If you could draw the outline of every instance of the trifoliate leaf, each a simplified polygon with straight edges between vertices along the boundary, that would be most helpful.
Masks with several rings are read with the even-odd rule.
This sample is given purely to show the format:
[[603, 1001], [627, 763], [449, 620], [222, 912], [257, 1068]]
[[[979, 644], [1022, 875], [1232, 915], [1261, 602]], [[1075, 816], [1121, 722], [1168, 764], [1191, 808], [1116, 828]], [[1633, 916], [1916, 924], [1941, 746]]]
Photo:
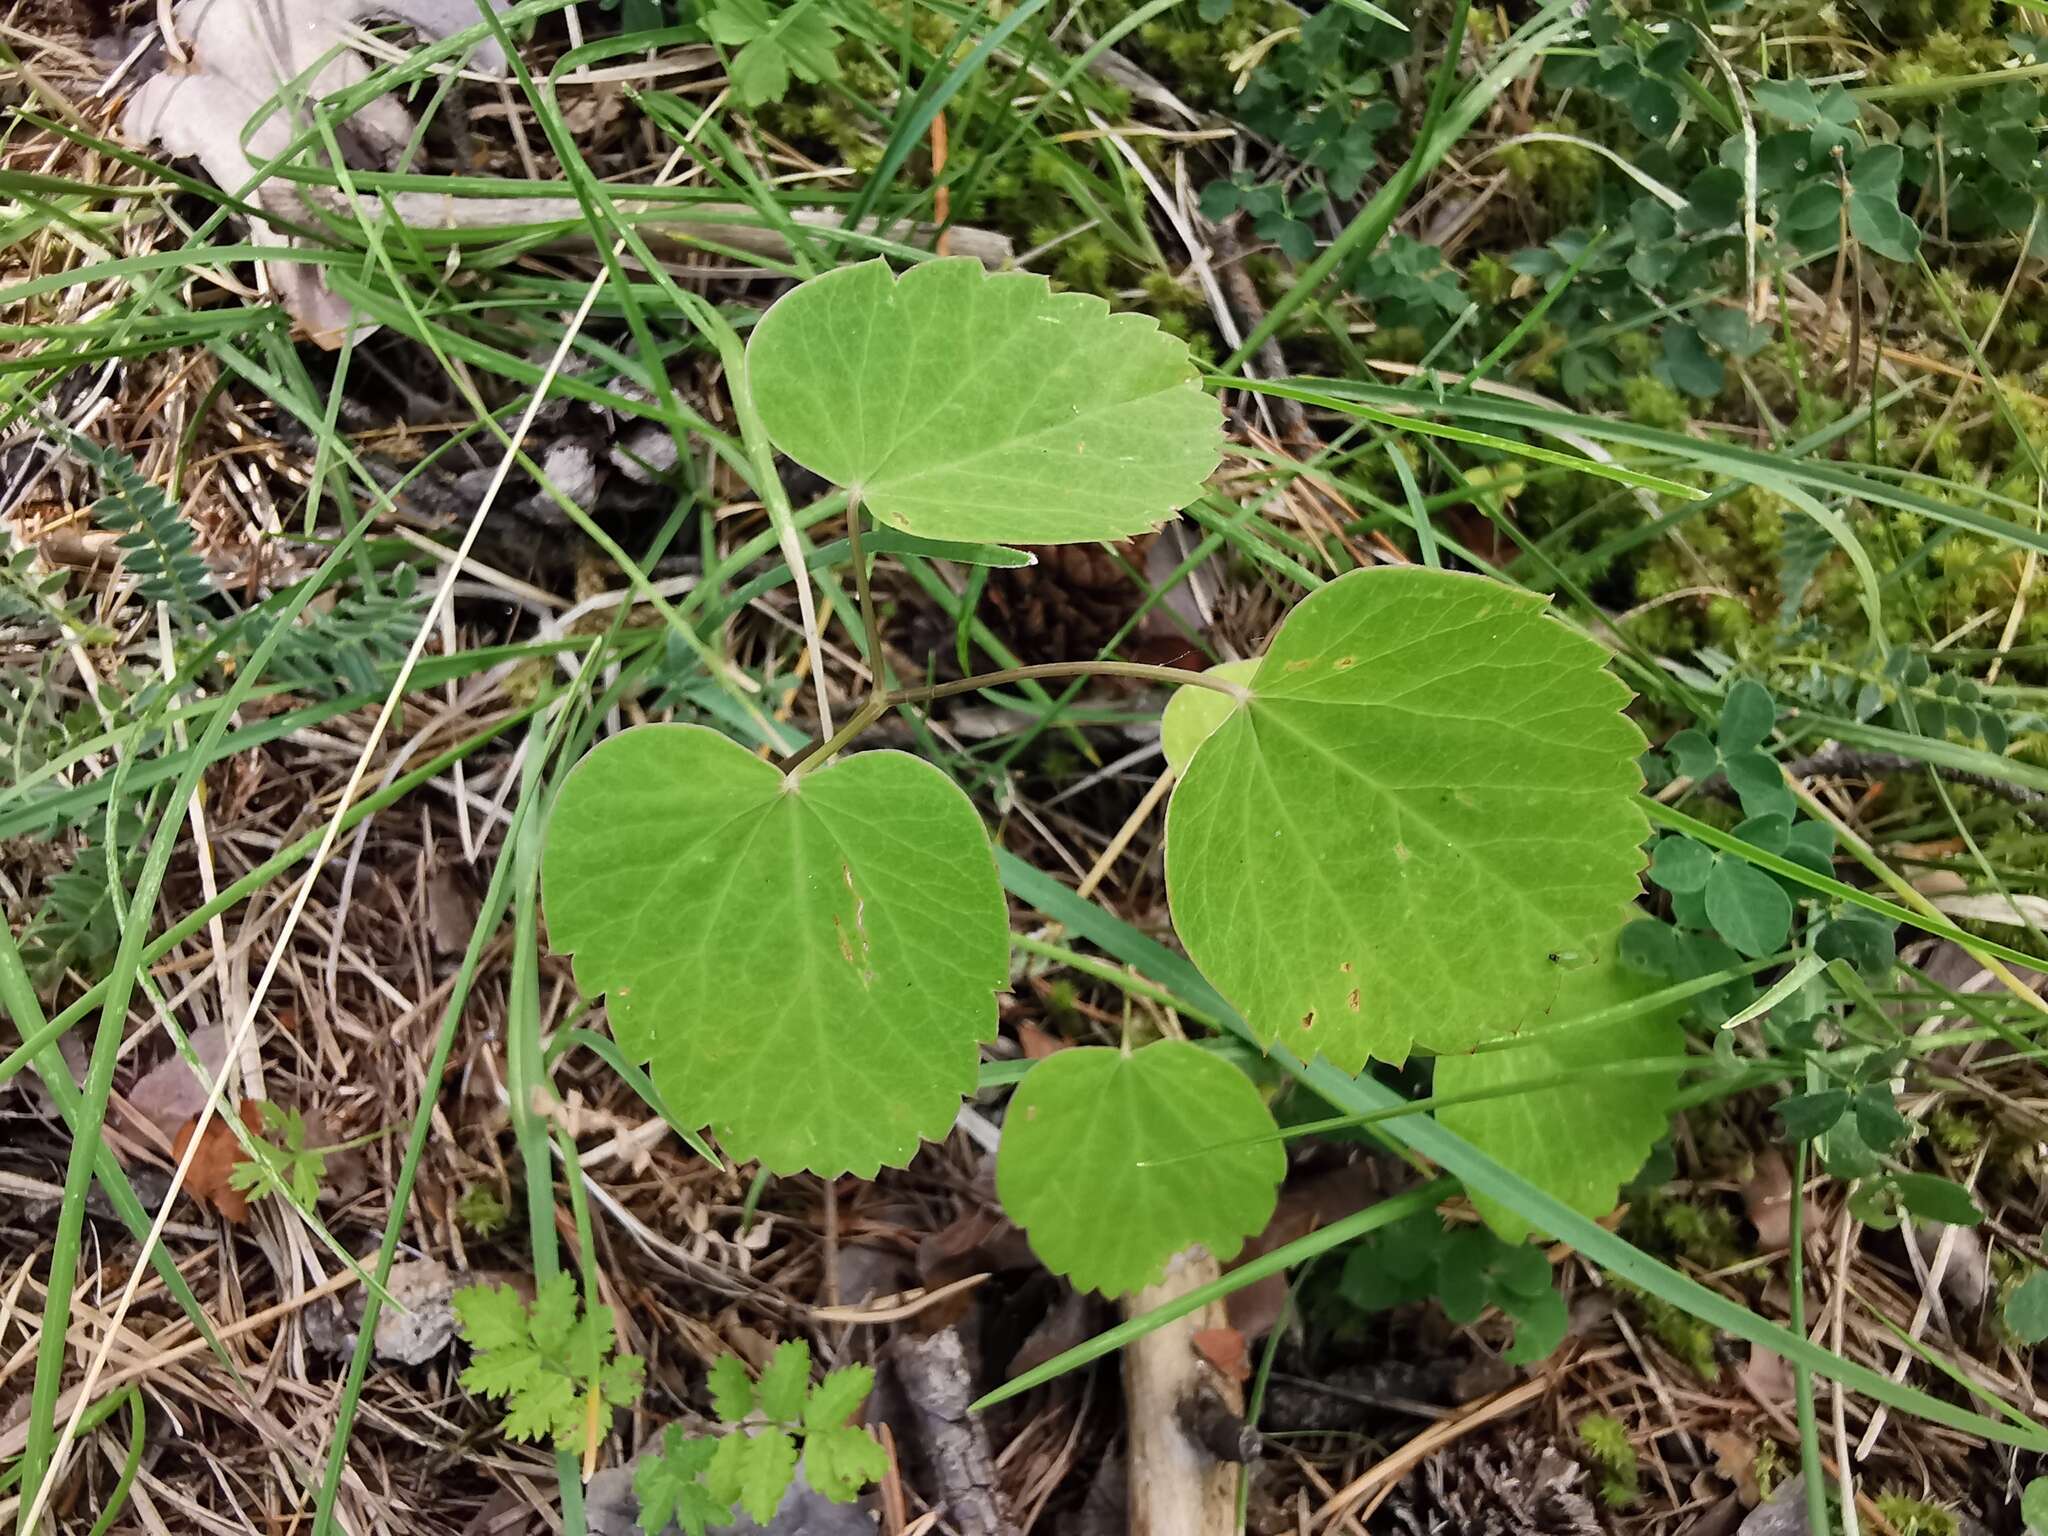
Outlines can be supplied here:
[[651, 1060], [652, 1076], [679, 1125], [711, 1125], [729, 1153], [781, 1172], [860, 1173], [907, 1161], [923, 1139], [944, 1136], [975, 1079], [979, 1043], [996, 1033], [995, 992], [1007, 982], [1008, 922], [991, 850], [972, 803], [938, 768], [898, 751], [863, 752], [794, 780], [703, 726], [637, 727], [600, 745], [569, 775], [552, 816], [544, 867], [545, 906], [554, 947], [574, 953], [576, 979], [587, 995], [607, 994], [612, 1032], [632, 1060]]
[[1796, 1142], [1812, 1140], [1828, 1132], [1850, 1107], [1850, 1095], [1842, 1089], [1824, 1089], [1785, 1097], [1774, 1106], [1789, 1138]]
[[451, 1302], [465, 1339], [477, 1350], [490, 1350], [528, 1342], [528, 1317], [525, 1303], [510, 1285], [468, 1286], [453, 1293]]
[[780, 1343], [756, 1386], [759, 1409], [766, 1418], [779, 1423], [796, 1423], [801, 1416], [810, 1384], [810, 1352], [808, 1343], [800, 1338]]
[[851, 1503], [865, 1488], [887, 1476], [890, 1462], [881, 1444], [865, 1429], [844, 1425], [807, 1435], [804, 1448], [804, 1463], [809, 1484], [832, 1502]]
[[[1632, 1178], [1669, 1126], [1670, 1106], [1679, 1075], [1676, 1067], [1650, 1074], [1604, 1070], [1649, 1060], [1682, 1056], [1684, 1039], [1673, 1005], [1590, 1026], [1574, 1025], [1577, 1018], [1629, 1005], [1657, 989], [1655, 983], [1621, 966], [1610, 944], [1593, 963], [1566, 974], [1546, 1015], [1531, 1020], [1513, 1046], [1437, 1059], [1433, 1092], [1439, 1097], [1474, 1094], [1564, 1077], [1565, 1083], [1440, 1108], [1437, 1120], [1528, 1181], [1583, 1214], [1598, 1219], [1614, 1208], [1620, 1187]], [[1519, 1242], [1530, 1228], [1511, 1208], [1476, 1192], [1472, 1198], [1481, 1215], [1504, 1240]], [[1549, 1288], [1548, 1266], [1529, 1269], [1531, 1288]]]
[[1021, 272], [992, 274], [970, 259], [921, 263], [897, 280], [881, 260], [845, 267], [798, 286], [757, 322], [748, 345], [749, 388], [774, 443], [807, 468], [855, 492], [878, 519], [904, 531], [937, 538], [1023, 543], [1107, 540], [1150, 530], [1195, 498], [1221, 458], [1220, 409], [1202, 389], [1186, 347], [1142, 314], [1110, 313], [1104, 301], [1079, 292], [1054, 293], [1044, 278]]
[[793, 1480], [797, 1462], [796, 1446], [791, 1436], [777, 1427], [750, 1433], [732, 1433], [720, 1441], [705, 1474], [705, 1483], [713, 1498], [742, 1507], [758, 1524], [770, 1521]]
[[1568, 967], [1612, 936], [1622, 908], [1638, 894], [1646, 821], [1638, 805], [1642, 736], [1621, 713], [1628, 690], [1603, 668], [1603, 649], [1542, 613], [1542, 599], [1477, 577], [1418, 568], [1381, 568], [1344, 575], [1307, 598], [1281, 627], [1241, 703], [1194, 756], [1173, 795], [1168, 815], [1167, 880], [1174, 924], [1192, 959], [1264, 1039], [1355, 1073], [1370, 1058], [1401, 1062], [1416, 1042], [1446, 1052], [1514, 1031], [1550, 1011]]
[[1075, 1047], [1037, 1062], [1010, 1100], [997, 1166], [997, 1193], [1043, 1263], [1081, 1288], [1121, 1295], [1159, 1279], [1170, 1256], [1198, 1242], [1227, 1261], [1269, 1219], [1286, 1159], [1270, 1113], [1252, 1082], [1228, 1062], [1183, 1041], [1158, 1041], [1133, 1052]]
[[842, 1367], [829, 1373], [809, 1394], [803, 1409], [803, 1422], [806, 1433], [812, 1435], [843, 1425], [858, 1410], [873, 1388], [874, 1372], [869, 1366], [857, 1365]]
[[[1176, 689], [1163, 712], [1161, 739], [1166, 762], [1176, 772], [1183, 772], [1195, 751], [1235, 708], [1236, 701], [1220, 691], [1190, 684]], [[1260, 667], [1256, 659], [1222, 663], [1207, 670], [1207, 675], [1229, 683], [1247, 684]]]
[[635, 1470], [634, 1487], [639, 1503], [637, 1526], [649, 1536], [658, 1536], [672, 1522], [688, 1536], [703, 1536], [709, 1525], [730, 1523], [731, 1507], [714, 1499], [702, 1481], [719, 1443], [711, 1438], [686, 1438], [679, 1427], [671, 1424], [664, 1432], [659, 1453], [642, 1457]]
[[755, 1387], [745, 1365], [736, 1355], [724, 1354], [716, 1360], [707, 1375], [707, 1386], [715, 1416], [725, 1424], [736, 1425], [745, 1419], [755, 1406]]
[[822, 0], [796, 0], [784, 7], [774, 8], [760, 0], [717, 0], [705, 16], [705, 28], [715, 42], [740, 49], [731, 64], [730, 79], [742, 105], [750, 108], [781, 100], [788, 92], [792, 76], [812, 84], [839, 78], [836, 50], [841, 39]]

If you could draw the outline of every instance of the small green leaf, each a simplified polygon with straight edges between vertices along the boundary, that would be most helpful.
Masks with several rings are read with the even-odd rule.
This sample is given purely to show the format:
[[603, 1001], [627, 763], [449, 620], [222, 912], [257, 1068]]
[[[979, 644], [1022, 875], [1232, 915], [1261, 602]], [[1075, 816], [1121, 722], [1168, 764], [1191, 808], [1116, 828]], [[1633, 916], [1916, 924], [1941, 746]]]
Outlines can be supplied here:
[[1848, 197], [1850, 231], [1860, 243], [1882, 257], [1900, 263], [1911, 261], [1918, 252], [1921, 234], [1919, 229], [1897, 204], [1893, 194], [1879, 194], [1856, 191]]
[[1765, 753], [1749, 750], [1726, 755], [1725, 771], [1730, 787], [1735, 790], [1747, 816], [1781, 815], [1788, 823], [1796, 805], [1777, 762]]
[[529, 1329], [534, 1346], [544, 1353], [554, 1354], [563, 1351], [578, 1321], [579, 1300], [575, 1278], [566, 1271], [559, 1271], [536, 1286], [536, 1296], [530, 1312]]
[[1142, 314], [1110, 313], [1104, 301], [1078, 292], [1054, 293], [1045, 278], [1021, 272], [994, 274], [965, 259], [926, 261], [896, 280], [881, 260], [844, 267], [801, 284], [757, 322], [748, 345], [748, 384], [771, 438], [797, 462], [858, 494], [878, 519], [908, 533], [973, 542], [1047, 543], [1106, 540], [1150, 530], [1198, 496], [1221, 457], [1221, 410], [1202, 388], [1186, 346]]
[[1159, 1041], [1130, 1053], [1108, 1048], [1075, 1048], [1058, 1052], [1033, 1066], [1009, 1102], [997, 1167], [997, 1189], [1007, 1213], [1024, 1228], [1034, 1251], [1046, 1265], [1084, 1289], [1123, 1294], [1158, 1280], [1170, 1256], [1199, 1242], [1221, 1261], [1231, 1258], [1271, 1215], [1286, 1157], [1271, 1115], [1252, 1082], [1226, 1060], [1184, 1042]]
[[869, 1431], [855, 1426], [843, 1425], [808, 1434], [804, 1445], [804, 1464], [810, 1485], [832, 1502], [851, 1503], [864, 1489], [888, 1475], [890, 1461], [882, 1446]]
[[831, 1372], [810, 1392], [803, 1409], [803, 1422], [806, 1433], [812, 1435], [844, 1425], [859, 1408], [873, 1388], [874, 1372], [869, 1366], [857, 1365], [842, 1367]]
[[2007, 1297], [2004, 1308], [2005, 1326], [2020, 1344], [2031, 1346], [2048, 1339], [2048, 1272], [2036, 1268]]
[[465, 1390], [484, 1397], [507, 1398], [523, 1392], [536, 1385], [546, 1368], [541, 1357], [524, 1344], [512, 1344], [481, 1351], [461, 1373], [459, 1380]]
[[1697, 330], [1690, 325], [1672, 324], [1665, 327], [1662, 343], [1662, 359], [1672, 385], [1685, 393], [1710, 400], [1720, 393], [1725, 381], [1725, 365], [1708, 351]]
[[1957, 1226], [1976, 1226], [1983, 1220], [1983, 1214], [1968, 1190], [1954, 1181], [1932, 1174], [1901, 1173], [1890, 1176], [1890, 1182], [1902, 1206], [1913, 1215], [1925, 1221]]
[[[1729, 691], [1724, 703], [1717, 734], [1718, 745], [1724, 755], [1753, 750], [1761, 745], [1768, 736], [1776, 720], [1776, 706], [1768, 690], [1750, 679], [1739, 680]], [[1739, 316], [1739, 310], [1727, 312]]]
[[1720, 936], [1742, 954], [1754, 958], [1773, 954], [1786, 943], [1792, 916], [1792, 902], [1781, 886], [1767, 874], [1733, 857], [1722, 857], [1717, 860], [1704, 891], [1707, 916]]
[[628, 1354], [615, 1357], [601, 1367], [598, 1374], [601, 1396], [607, 1405], [622, 1407], [637, 1402], [644, 1388], [645, 1362], [640, 1356]]
[[711, 1497], [702, 1480], [719, 1443], [712, 1438], [686, 1438], [679, 1427], [671, 1424], [664, 1432], [659, 1453], [642, 1457], [635, 1470], [634, 1487], [640, 1505], [636, 1525], [649, 1536], [658, 1536], [672, 1521], [688, 1536], [704, 1536], [707, 1526], [730, 1522], [731, 1508]]
[[2035, 1478], [2028, 1483], [2022, 1493], [2021, 1506], [2022, 1517], [2031, 1536], [2048, 1536], [2048, 1478]]
[[1703, 890], [1715, 861], [1715, 854], [1704, 845], [1679, 835], [1666, 835], [1654, 844], [1648, 878], [1668, 891], [1687, 893]]
[[1802, 79], [1784, 81], [1762, 80], [1753, 84], [1750, 93], [1753, 104], [1760, 111], [1796, 127], [1811, 125], [1821, 120], [1817, 98], [1811, 84]]
[[800, 1338], [780, 1343], [758, 1382], [757, 1399], [761, 1413], [770, 1420], [778, 1423], [795, 1424], [801, 1416], [809, 1389], [811, 1356], [808, 1343]]
[[1416, 1042], [1446, 1052], [1514, 1031], [1550, 1008], [1570, 956], [1595, 952], [1639, 892], [1645, 820], [1639, 805], [1641, 736], [1621, 712], [1628, 690], [1603, 668], [1603, 649], [1542, 613], [1542, 599], [1477, 577], [1408, 566], [1345, 574], [1305, 599], [1281, 627], [1241, 703], [1193, 756], [1169, 803], [1166, 869], [1174, 925], [1193, 960], [1262, 1038], [1356, 1073], [1370, 1056], [1398, 1063]]
[[754, 1385], [745, 1365], [735, 1354], [722, 1354], [714, 1363], [708, 1374], [706, 1383], [715, 1416], [725, 1425], [738, 1425], [754, 1410], [756, 1398]]
[[864, 752], [793, 779], [704, 726], [636, 727], [599, 745], [568, 777], [552, 815], [542, 877], [552, 944], [574, 954], [576, 979], [587, 995], [606, 994], [612, 1031], [631, 1060], [644, 1060], [678, 1125], [711, 1125], [730, 1154], [777, 1170], [872, 1174], [881, 1163], [905, 1163], [923, 1139], [944, 1136], [975, 1079], [979, 1043], [996, 1032], [995, 992], [1007, 982], [1008, 924], [990, 847], [972, 803], [937, 767], [898, 751]]
[[750, 108], [781, 100], [790, 88], [792, 75], [811, 84], [839, 78], [836, 50], [841, 41], [822, 0], [796, 0], [785, 8], [773, 8], [761, 0], [717, 0], [705, 17], [705, 28], [714, 41], [739, 50], [731, 64], [730, 79], [741, 104]]
[[1550, 1356], [1562, 1342], [1569, 1328], [1569, 1312], [1563, 1297], [1547, 1287], [1541, 1294], [1527, 1298], [1507, 1298], [1502, 1309], [1517, 1320], [1515, 1338], [1502, 1353], [1503, 1362], [1517, 1366], [1534, 1365]]
[[[1610, 942], [1594, 963], [1565, 975], [1545, 1016], [1532, 1021], [1514, 1046], [1437, 1059], [1433, 1092], [1441, 1097], [1508, 1089], [1519, 1083], [1564, 1077], [1568, 1082], [1440, 1108], [1437, 1120], [1528, 1181], [1589, 1217], [1602, 1217], [1614, 1208], [1618, 1193], [1669, 1129], [1670, 1105], [1679, 1075], [1675, 1068], [1653, 1075], [1607, 1072], [1606, 1067], [1682, 1054], [1684, 1037], [1671, 1006], [1588, 1027], [1571, 1023], [1574, 1019], [1628, 1005], [1656, 990], [1653, 983], [1619, 964]], [[1512, 1209], [1475, 1193], [1474, 1205], [1492, 1229], [1509, 1242], [1519, 1242], [1530, 1229]], [[1545, 1290], [1550, 1281], [1546, 1267], [1529, 1274]]]
[[501, 1428], [509, 1439], [527, 1442], [555, 1440], [567, 1447], [579, 1440], [585, 1405], [577, 1382], [565, 1374], [551, 1371], [538, 1375], [528, 1386], [511, 1396]]
[[1719, 768], [1719, 757], [1712, 740], [1703, 732], [1697, 729], [1688, 729], [1673, 736], [1667, 745], [1679, 772], [1687, 777], [1698, 780], [1708, 777]]
[[528, 1342], [528, 1318], [525, 1304], [511, 1285], [468, 1286], [455, 1292], [450, 1300], [464, 1337], [476, 1350], [491, 1350]]
[[[1196, 750], [1235, 709], [1238, 702], [1220, 691], [1188, 684], [1177, 689], [1170, 699], [1163, 714], [1161, 740], [1166, 763], [1177, 773], [1183, 773]], [[1258, 660], [1229, 661], [1207, 669], [1206, 675], [1231, 683], [1248, 684], [1259, 668]]]
[[1775, 1109], [1785, 1127], [1787, 1135], [1794, 1141], [1809, 1141], [1827, 1133], [1849, 1108], [1849, 1094], [1842, 1089], [1824, 1089], [1802, 1094], [1787, 1096], [1776, 1104]]
[[1879, 1151], [1889, 1150], [1912, 1134], [1912, 1124], [1897, 1109], [1888, 1088], [1868, 1088], [1856, 1094], [1853, 1106], [1859, 1133], [1866, 1144]]
[[[741, 1433], [728, 1436], [720, 1447], [737, 1444], [729, 1475], [737, 1481], [729, 1502], [737, 1502], [753, 1520], [763, 1525], [771, 1521], [794, 1478], [798, 1457], [792, 1435], [778, 1428], [766, 1428], [751, 1434]], [[713, 1487], [714, 1495], [724, 1497], [724, 1489]]]

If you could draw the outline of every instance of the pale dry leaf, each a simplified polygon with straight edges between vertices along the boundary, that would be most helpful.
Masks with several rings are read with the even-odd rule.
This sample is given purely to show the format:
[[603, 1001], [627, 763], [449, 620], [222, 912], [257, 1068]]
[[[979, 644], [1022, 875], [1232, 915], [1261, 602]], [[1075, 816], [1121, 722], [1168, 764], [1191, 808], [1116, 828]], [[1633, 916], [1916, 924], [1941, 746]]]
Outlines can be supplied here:
[[[1783, 1156], [1775, 1149], [1767, 1149], [1755, 1157], [1751, 1176], [1740, 1186], [1746, 1213], [1757, 1233], [1759, 1252], [1782, 1251], [1790, 1246], [1792, 1175]], [[1818, 1213], [1810, 1196], [1803, 1212], [1807, 1232], [1815, 1230]]]
[[144, 1074], [126, 1096], [128, 1105], [168, 1138], [200, 1112], [208, 1096], [211, 1082], [218, 1079], [225, 1067], [226, 1031], [222, 1025], [207, 1025], [190, 1033], [187, 1040], [208, 1078], [203, 1081], [180, 1054], [174, 1052]]
[[1791, 1369], [1779, 1355], [1760, 1346], [1752, 1345], [1747, 1362], [1738, 1371], [1738, 1380], [1759, 1402], [1768, 1406], [1789, 1408], [1794, 1394], [1794, 1377]]
[[[305, 215], [288, 182], [260, 176], [258, 169], [284, 153], [309, 123], [304, 104], [362, 84], [372, 68], [350, 45], [356, 27], [375, 18], [401, 21], [431, 40], [458, 32], [479, 20], [478, 0], [185, 0], [173, 14], [173, 25], [188, 57], [183, 63], [173, 60], [135, 92], [121, 119], [122, 132], [139, 144], [159, 143], [173, 157], [197, 159], [222, 192], [291, 218]], [[277, 261], [266, 266], [271, 285], [318, 346], [338, 348], [349, 332], [352, 308], [328, 287], [317, 264]], [[388, 166], [413, 135], [412, 116], [398, 100], [388, 96], [371, 100], [346, 121], [345, 131], [369, 163]], [[470, 67], [494, 74], [504, 70], [503, 51], [488, 37], [470, 55]], [[261, 219], [250, 219], [253, 244], [286, 247], [295, 243]]]
[[1192, 1337], [1193, 1346], [1202, 1359], [1228, 1379], [1241, 1383], [1249, 1379], [1251, 1372], [1247, 1343], [1244, 1334], [1231, 1326], [1199, 1330]]

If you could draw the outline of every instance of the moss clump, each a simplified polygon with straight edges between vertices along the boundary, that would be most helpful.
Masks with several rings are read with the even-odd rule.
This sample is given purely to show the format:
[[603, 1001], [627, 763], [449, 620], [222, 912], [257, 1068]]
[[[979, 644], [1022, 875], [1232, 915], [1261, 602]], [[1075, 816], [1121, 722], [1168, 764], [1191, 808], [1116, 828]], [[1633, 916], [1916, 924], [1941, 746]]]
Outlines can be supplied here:
[[1600, 1479], [1599, 1491], [1602, 1502], [1610, 1508], [1619, 1509], [1635, 1505], [1641, 1498], [1639, 1460], [1625, 1428], [1617, 1419], [1605, 1414], [1590, 1414], [1578, 1421], [1577, 1432], [1588, 1462]]
[[1899, 1536], [1958, 1536], [1960, 1528], [1955, 1512], [1942, 1506], [1895, 1491], [1888, 1491], [1878, 1495], [1875, 1501], [1878, 1511]]

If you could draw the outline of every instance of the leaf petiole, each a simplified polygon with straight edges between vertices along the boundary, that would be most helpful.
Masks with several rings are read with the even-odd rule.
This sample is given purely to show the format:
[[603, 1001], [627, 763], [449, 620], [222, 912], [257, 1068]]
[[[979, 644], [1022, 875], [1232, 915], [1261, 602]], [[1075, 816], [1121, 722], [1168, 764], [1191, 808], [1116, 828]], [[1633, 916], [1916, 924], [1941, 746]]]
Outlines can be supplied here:
[[791, 766], [788, 773], [797, 779], [828, 762], [891, 708], [936, 700], [1015, 682], [1085, 676], [1118, 676], [1176, 686], [1191, 686], [1221, 692], [1240, 702], [1252, 697], [1250, 688], [1203, 672], [1152, 664], [1104, 660], [1036, 664], [1007, 668], [941, 684], [894, 690], [873, 698], [821, 745], [803, 754]]

